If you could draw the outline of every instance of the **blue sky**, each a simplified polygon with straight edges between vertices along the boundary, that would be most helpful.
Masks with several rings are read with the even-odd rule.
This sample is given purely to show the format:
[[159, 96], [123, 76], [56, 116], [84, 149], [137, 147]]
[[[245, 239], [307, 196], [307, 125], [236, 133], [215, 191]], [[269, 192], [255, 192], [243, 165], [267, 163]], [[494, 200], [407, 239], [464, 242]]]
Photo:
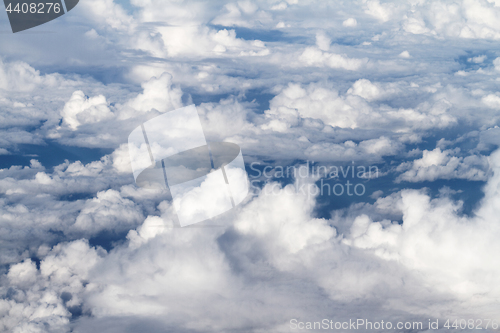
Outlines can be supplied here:
[[[364, 318], [374, 321], [422, 321], [426, 332], [428, 320], [469, 319], [499, 320], [499, 246], [500, 154], [497, 147], [500, 137], [500, 2], [492, 0], [433, 1], [266, 1], [82, 0], [71, 12], [46, 24], [13, 35], [5, 12], [0, 20], [0, 332], [294, 332], [289, 320], [311, 322], [326, 319], [340, 322]], [[208, 142], [223, 141], [240, 145], [250, 181], [256, 181], [245, 201], [225, 214], [191, 227], [181, 228], [169, 192], [140, 188], [134, 182], [127, 141], [132, 130], [154, 117], [195, 103]], [[255, 170], [308, 166], [334, 168], [361, 166], [379, 169], [377, 176], [349, 175], [264, 176]], [[365, 189], [361, 195], [319, 193], [323, 184], [343, 186], [348, 181]]]

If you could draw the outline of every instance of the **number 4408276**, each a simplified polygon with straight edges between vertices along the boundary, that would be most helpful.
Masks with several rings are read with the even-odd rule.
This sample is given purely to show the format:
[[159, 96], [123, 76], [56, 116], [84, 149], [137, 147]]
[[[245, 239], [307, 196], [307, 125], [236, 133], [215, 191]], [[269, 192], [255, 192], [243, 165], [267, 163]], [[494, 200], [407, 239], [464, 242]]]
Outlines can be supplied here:
[[27, 13], [35, 14], [36, 13], [40, 14], [51, 13], [51, 12], [56, 13], [60, 13], [61, 9], [60, 3], [17, 3], [13, 9], [12, 7], [12, 3], [8, 3], [10, 4], [6, 7], [6, 10], [9, 14], [13, 12], [26, 14]]
[[487, 329], [489, 328], [494, 329], [498, 329], [499, 325], [496, 320], [486, 319], [467, 319], [469, 320], [463, 319], [455, 319], [450, 325], [450, 320], [448, 319], [443, 327], [449, 329]]

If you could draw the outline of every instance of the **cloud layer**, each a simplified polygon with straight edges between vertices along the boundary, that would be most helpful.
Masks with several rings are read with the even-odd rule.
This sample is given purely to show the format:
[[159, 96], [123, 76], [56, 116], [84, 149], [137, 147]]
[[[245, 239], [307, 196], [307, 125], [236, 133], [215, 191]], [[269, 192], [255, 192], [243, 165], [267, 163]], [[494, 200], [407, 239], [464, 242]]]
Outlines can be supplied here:
[[[428, 320], [466, 318], [499, 320], [498, 224], [500, 192], [499, 111], [500, 49], [495, 43], [500, 37], [498, 0], [345, 2], [303, 1], [100, 1], [83, 1], [71, 13], [24, 34], [1, 34], [0, 72], [0, 332], [36, 332], [290, 332], [290, 320], [317, 321], [327, 318], [336, 321], [363, 318], [374, 321], [421, 321], [426, 332]], [[309, 175], [284, 178], [257, 177], [260, 183], [241, 205], [215, 219], [181, 229], [169, 191], [141, 189], [135, 185], [126, 139], [132, 130], [156, 116], [195, 103], [208, 142], [223, 141], [240, 145], [246, 164], [273, 167], [372, 165], [381, 172], [375, 177]], [[360, 196], [327, 196], [321, 193], [322, 180], [337, 184], [357, 180], [367, 192]], [[200, 197], [200, 204], [215, 201], [213, 197]]]

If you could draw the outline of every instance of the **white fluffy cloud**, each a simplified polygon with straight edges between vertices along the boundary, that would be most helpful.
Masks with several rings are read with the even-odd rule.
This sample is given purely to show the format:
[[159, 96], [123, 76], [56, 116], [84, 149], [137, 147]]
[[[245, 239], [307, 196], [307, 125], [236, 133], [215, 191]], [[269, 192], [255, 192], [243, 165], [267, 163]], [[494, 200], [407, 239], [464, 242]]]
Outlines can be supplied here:
[[[0, 300], [0, 330], [7, 332], [66, 332], [69, 326], [72, 311], [81, 308], [82, 302], [80, 295], [88, 278], [89, 270], [100, 261], [105, 252], [101, 249], [90, 248], [87, 241], [81, 240], [69, 243], [61, 243], [47, 253], [43, 253], [44, 258], [38, 270], [35, 263], [29, 259], [11, 266], [6, 277], [9, 283], [11, 297]], [[7, 292], [2, 286], [0, 292], [4, 297]]]
[[356, 19], [352, 18], [348, 18], [347, 20], [343, 21], [342, 25], [345, 27], [355, 27], [357, 26], [357, 22]]
[[[350, 237], [345, 242], [355, 247], [364, 249], [385, 260], [398, 262], [409, 269], [420, 272], [427, 282], [435, 291], [453, 295], [457, 301], [457, 311], [470, 315], [494, 315], [494, 310], [488, 306], [499, 291], [495, 283], [496, 258], [489, 252], [497, 247], [498, 228], [495, 221], [496, 208], [492, 207], [498, 199], [498, 188], [493, 188], [498, 181], [498, 173], [499, 155], [498, 151], [491, 155], [492, 168], [495, 174], [489, 179], [485, 192], [486, 196], [475, 216], [469, 219], [456, 214], [460, 206], [446, 198], [430, 200], [428, 196], [416, 190], [403, 191], [398, 206], [403, 214], [403, 224], [395, 224], [385, 221], [373, 223], [367, 215], [359, 216], [353, 223]], [[458, 306], [463, 300], [468, 300], [466, 306]]]
[[182, 91], [176, 87], [172, 87], [172, 80], [171, 75], [167, 73], [163, 73], [160, 77], [154, 77], [142, 85], [143, 93], [138, 95], [137, 97], [127, 103], [127, 104], [135, 110], [145, 112], [154, 109], [158, 110], [160, 112], [170, 111], [181, 107], [182, 105], [181, 99], [182, 95]]
[[464, 157], [453, 156], [456, 152], [452, 150], [446, 150], [442, 151], [439, 147], [431, 151], [424, 150], [422, 158], [401, 164], [397, 169], [399, 171], [405, 171], [397, 177], [397, 181], [419, 182], [426, 181], [433, 181], [437, 179], [451, 179], [455, 178], [471, 180], [486, 180], [487, 173], [489, 165], [488, 161], [485, 157], [472, 155]]
[[[299, 117], [318, 119], [333, 127], [350, 128], [371, 128], [391, 124], [393, 131], [402, 131], [409, 128], [420, 129], [448, 127], [456, 123], [455, 117], [447, 112], [449, 102], [438, 100], [435, 105], [430, 106], [426, 102], [414, 108], [402, 109], [396, 109], [383, 105], [369, 103], [395, 95], [403, 89], [395, 85], [383, 87], [379, 84], [374, 84], [365, 79], [360, 79], [354, 83], [345, 95], [341, 95], [334, 89], [316, 84], [311, 84], [305, 88], [298, 84], [290, 84], [278, 95], [271, 101], [271, 108], [265, 114], [272, 119], [267, 127], [278, 131], [286, 129], [297, 124]], [[408, 85], [405, 89], [412, 89]]]
[[72, 130], [76, 130], [80, 124], [90, 124], [99, 122], [113, 117], [113, 115], [109, 108], [105, 97], [101, 95], [89, 98], [81, 91], [75, 91], [70, 99], [65, 105], [61, 114], [63, 119], [63, 123], [69, 126]]
[[[44, 324], [55, 330], [68, 327], [69, 309], [82, 308], [93, 316], [77, 321], [75, 329], [84, 333], [91, 327], [104, 327], [109, 320], [118, 330], [153, 315], [164, 325], [181, 329], [205, 330], [208, 325], [215, 329], [242, 328], [250, 324], [269, 330], [285, 330], [291, 318], [326, 314], [330, 308], [338, 310], [332, 319], [341, 320], [349, 319], [357, 305], [346, 301], [358, 296], [368, 303], [383, 304], [385, 321], [397, 321], [402, 314], [423, 318], [446, 318], [450, 316], [487, 316], [498, 320], [496, 300], [500, 291], [497, 286], [498, 258], [490, 252], [498, 247], [496, 240], [499, 232], [493, 217], [497, 215], [499, 153], [495, 152], [491, 157], [494, 173], [486, 188], [486, 196], [476, 214], [468, 219], [459, 214], [459, 205], [446, 197], [432, 199], [420, 190], [405, 190], [392, 197], [379, 198], [375, 204], [381, 212], [387, 203], [402, 215], [402, 224], [388, 220], [375, 221], [360, 212], [354, 219], [334, 222], [350, 225], [348, 233], [338, 234], [329, 221], [312, 217], [316, 197], [303, 194], [293, 185], [261, 193], [231, 216], [222, 217], [223, 224], [214, 228], [175, 228], [172, 206], [164, 201], [159, 207], [161, 215], [148, 217], [138, 229], [129, 232], [128, 241], [109, 253], [89, 247], [85, 241], [76, 241], [40, 251], [42, 258], [39, 270], [30, 259], [12, 266], [7, 275], [10, 287], [20, 294], [10, 301], [3, 301], [3, 308], [12, 312], [16, 306], [25, 310], [2, 320], [4, 327], [15, 329]], [[433, 303], [430, 307], [416, 307], [430, 297]], [[368, 319], [381, 314], [375, 311], [362, 312]], [[219, 316], [220, 312], [230, 309], [235, 316]], [[26, 294], [37, 298], [29, 303]], [[189, 316], [189, 321], [179, 320], [180, 316]], [[275, 307], [277, 300], [287, 303]], [[258, 324], [254, 319], [257, 313], [260, 320]], [[42, 285], [45, 294], [38, 294]], [[285, 209], [278, 211], [276, 205]]]
[[300, 56], [298, 60], [307, 66], [322, 67], [328, 67], [336, 69], [343, 69], [352, 71], [359, 70], [366, 66], [368, 63], [368, 59], [364, 58], [364, 59], [351, 58], [345, 55], [326, 52], [322, 51], [321, 48], [309, 47], [304, 50], [304, 51]]

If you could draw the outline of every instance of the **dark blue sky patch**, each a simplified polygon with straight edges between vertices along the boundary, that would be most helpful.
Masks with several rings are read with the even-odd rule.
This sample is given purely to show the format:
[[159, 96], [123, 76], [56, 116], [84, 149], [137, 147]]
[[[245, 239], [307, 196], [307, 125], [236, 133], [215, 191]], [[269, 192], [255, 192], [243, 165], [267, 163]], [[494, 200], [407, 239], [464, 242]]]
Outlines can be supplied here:
[[225, 29], [230, 30], [235, 30], [237, 38], [240, 38], [246, 40], [260, 40], [264, 42], [276, 42], [287, 43], [302, 44], [306, 44], [311, 41], [304, 36], [292, 36], [287, 34], [282, 31], [278, 30], [266, 30], [252, 29], [241, 27], [237, 27], [233, 26], [229, 27], [217, 25], [208, 25], [210, 27], [217, 30], [221, 30]]
[[57, 197], [61, 201], [71, 201], [84, 200], [88, 200], [94, 198], [96, 194], [94, 193], [84, 192], [86, 193], [71, 193]]
[[126, 11], [128, 15], [131, 15], [136, 11], [137, 7], [133, 6], [130, 2], [130, 0], [114, 0], [114, 2], [120, 5]]
[[70, 77], [78, 75], [83, 79], [93, 79], [106, 85], [113, 84], [126, 84], [129, 91], [137, 91], [137, 93], [143, 92], [141, 88], [127, 83], [127, 79], [123, 76], [127, 73], [127, 67], [110, 66], [72, 66], [70, 65], [62, 69], [57, 65], [51, 65], [49, 66], [42, 66], [38, 67], [42, 75], [43, 74], [50, 74], [56, 72], [62, 75], [65, 75]]
[[48, 141], [46, 146], [26, 144], [18, 145], [16, 150], [14, 150], [12, 155], [0, 155], [0, 168], [8, 168], [13, 165], [30, 166], [30, 160], [35, 159], [42, 163], [43, 166], [48, 169], [52, 169], [53, 167], [63, 163], [67, 158], [70, 162], [79, 161], [85, 164], [95, 161], [106, 155], [111, 153], [114, 149], [102, 148], [90, 148], [65, 146], [53, 141]]
[[[432, 199], [443, 195], [443, 191], [447, 193], [452, 200], [463, 201], [463, 206], [459, 214], [471, 216], [484, 196], [483, 189], [486, 182], [482, 181], [471, 181], [460, 179], [439, 179], [431, 182], [427, 181], [415, 183], [406, 182], [394, 183], [398, 174], [383, 175], [386, 171], [386, 164], [372, 165], [360, 163], [354, 163], [355, 173], [353, 178], [352, 171], [352, 164], [347, 163], [341, 164], [331, 164], [339, 168], [337, 178], [323, 177], [315, 182], [318, 189], [306, 186], [295, 185], [295, 179], [293, 175], [294, 167], [296, 172], [300, 172], [299, 167], [307, 162], [299, 160], [282, 166], [285, 171], [282, 177], [274, 161], [250, 164], [245, 165], [252, 190], [260, 191], [269, 182], [278, 182], [282, 188], [290, 184], [296, 187], [297, 192], [303, 192], [308, 195], [317, 195], [316, 204], [314, 211], [314, 217], [329, 219], [333, 210], [338, 210], [347, 208], [354, 204], [364, 202], [373, 204], [377, 199], [370, 197], [375, 191], [382, 191], [382, 197], [387, 196], [405, 189], [427, 189]], [[368, 173], [370, 166], [374, 172], [378, 169], [378, 176], [370, 179], [358, 177], [359, 167], [364, 167]], [[310, 165], [310, 174], [317, 174], [318, 164]], [[263, 171], [267, 167], [266, 175]], [[288, 167], [290, 172], [286, 172]]]
[[123, 230], [119, 231], [115, 230], [104, 230], [89, 238], [89, 246], [94, 247], [99, 246], [103, 248], [108, 252], [118, 245], [123, 243], [126, 241], [126, 237], [129, 231], [130, 230]]
[[[462, 70], [469, 71], [473, 70], [477, 70], [480, 68], [485, 68], [493, 66], [493, 61], [497, 56], [495, 51], [490, 50], [486, 49], [487, 50], [466, 50], [466, 54], [458, 56], [456, 60], [460, 65]], [[484, 56], [484, 60], [480, 62], [476, 62], [480, 60], [477, 58]], [[494, 46], [498, 48], [497, 44]], [[476, 61], [474, 59], [476, 57]]]
[[384, 197], [404, 189], [427, 189], [431, 198], [436, 198], [442, 196], [441, 190], [448, 188], [451, 190], [450, 194], [450, 198], [456, 201], [460, 200], [464, 202], [459, 215], [473, 216], [474, 213], [484, 196], [483, 188], [486, 182], [461, 180], [461, 179], [444, 180], [440, 179], [433, 182], [409, 183], [394, 184], [392, 177], [382, 177], [378, 179], [373, 179], [365, 183], [366, 194], [362, 196], [353, 195], [349, 196], [345, 193], [339, 196], [331, 195], [326, 195], [318, 196], [314, 213], [316, 217], [320, 218], [331, 219], [331, 211], [347, 208], [356, 203], [360, 203], [364, 202], [372, 204], [377, 200], [369, 197], [373, 192], [383, 190], [382, 196]]
[[265, 113], [263, 112], [270, 109], [270, 102], [275, 96], [275, 95], [265, 91], [263, 91], [260, 89], [252, 89], [245, 92], [245, 101], [250, 102], [254, 101], [257, 102], [258, 106], [256, 110], [256, 113], [261, 114]]
[[228, 98], [232, 95], [228, 93], [220, 94], [212, 94], [214, 95], [206, 94], [200, 94], [192, 90], [188, 89], [184, 89], [184, 93], [189, 93], [192, 99], [192, 101], [195, 105], [199, 105], [203, 103], [217, 103], [222, 99], [226, 99]]

